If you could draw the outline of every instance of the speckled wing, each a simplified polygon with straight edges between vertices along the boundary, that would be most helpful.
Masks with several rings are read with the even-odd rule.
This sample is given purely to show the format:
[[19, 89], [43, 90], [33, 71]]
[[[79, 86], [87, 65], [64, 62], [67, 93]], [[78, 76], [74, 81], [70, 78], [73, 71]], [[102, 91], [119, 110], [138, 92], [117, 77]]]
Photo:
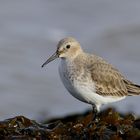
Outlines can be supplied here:
[[122, 97], [128, 95], [127, 87], [126, 86], [124, 81], [124, 77], [120, 74], [118, 70], [114, 68], [109, 64], [104, 61], [100, 62], [99, 60], [97, 63], [94, 63], [90, 66], [88, 68], [90, 71], [91, 72], [91, 76], [95, 84], [96, 92], [101, 95], [104, 96]]
[[140, 85], [135, 84], [128, 80], [123, 81], [125, 82], [128, 92], [128, 96], [140, 95]]

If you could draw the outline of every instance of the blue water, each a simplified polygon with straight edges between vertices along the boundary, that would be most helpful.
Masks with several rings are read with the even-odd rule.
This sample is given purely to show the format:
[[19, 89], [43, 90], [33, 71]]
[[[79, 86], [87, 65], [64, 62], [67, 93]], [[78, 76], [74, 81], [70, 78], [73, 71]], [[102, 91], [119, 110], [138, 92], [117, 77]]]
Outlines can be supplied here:
[[[45, 69], [41, 69], [41, 64], [55, 51], [57, 42], [63, 37], [70, 36], [77, 38], [86, 52], [92, 52], [103, 57], [119, 69], [128, 79], [140, 84], [140, 15], [139, 17], [140, 9], [140, 1], [132, 0], [123, 0], [125, 1], [117, 0], [86, 0], [88, 1], [74, 0], [69, 1], [61, 0], [57, 1], [45, 0], [8, 0], [4, 1], [0, 1], [0, 78], [0, 120], [18, 115], [24, 115], [33, 119], [39, 120], [53, 116], [62, 116], [68, 114], [84, 111], [91, 106], [77, 100], [70, 95], [63, 86], [60, 80], [58, 72], [58, 66], [59, 60], [49, 64]], [[123, 112], [132, 111], [140, 115], [139, 104], [140, 97], [128, 97], [126, 100], [113, 104], [117, 109]]]

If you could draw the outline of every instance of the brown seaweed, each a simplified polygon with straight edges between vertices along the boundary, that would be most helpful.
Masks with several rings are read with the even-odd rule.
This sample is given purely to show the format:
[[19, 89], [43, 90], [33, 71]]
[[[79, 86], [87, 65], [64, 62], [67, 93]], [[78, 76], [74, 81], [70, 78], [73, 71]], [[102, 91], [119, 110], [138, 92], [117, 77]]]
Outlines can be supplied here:
[[[135, 119], [135, 118], [132, 114], [126, 115], [122, 115], [120, 114], [116, 111], [112, 109], [107, 109], [99, 114], [98, 118], [98, 121], [91, 121], [92, 119], [93, 114], [90, 112], [83, 114], [74, 115], [63, 118], [59, 118], [54, 120], [47, 121], [44, 123], [38, 123], [23, 116], [19, 116], [9, 119], [2, 121], [0, 121], [0, 140], [79, 140], [77, 139], [84, 140], [136, 140], [140, 140], [140, 119]], [[90, 123], [90, 128], [89, 126]]]

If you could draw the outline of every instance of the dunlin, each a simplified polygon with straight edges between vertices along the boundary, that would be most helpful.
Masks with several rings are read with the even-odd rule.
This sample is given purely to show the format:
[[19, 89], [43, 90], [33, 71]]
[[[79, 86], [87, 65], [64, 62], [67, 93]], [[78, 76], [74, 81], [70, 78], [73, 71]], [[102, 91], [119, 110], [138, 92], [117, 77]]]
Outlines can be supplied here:
[[82, 49], [78, 41], [71, 37], [68, 37], [63, 39], [59, 41], [56, 52], [41, 66], [43, 67], [50, 62], [57, 58], [61, 58], [61, 62], [59, 66], [59, 71], [61, 79], [64, 85], [71, 95], [80, 100], [87, 103], [92, 105], [94, 111], [96, 115], [99, 110], [100, 110], [101, 105], [121, 100], [128, 96], [139, 95], [140, 93], [140, 86], [133, 83], [125, 78], [119, 71], [106, 61], [102, 58], [96, 55], [85, 53]]

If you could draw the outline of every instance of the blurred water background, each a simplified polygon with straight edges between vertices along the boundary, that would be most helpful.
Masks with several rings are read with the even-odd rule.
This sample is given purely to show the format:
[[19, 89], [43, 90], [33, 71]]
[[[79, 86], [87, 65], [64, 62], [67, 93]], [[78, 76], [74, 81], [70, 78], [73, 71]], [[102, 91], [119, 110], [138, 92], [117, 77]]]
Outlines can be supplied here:
[[[73, 0], [69, 1], [63, 0], [5, 0], [0, 2], [0, 120], [18, 115], [24, 115], [33, 119], [41, 120], [45, 118], [67, 115], [73, 113], [78, 113], [90, 108], [90, 106], [77, 100], [70, 95], [63, 86], [59, 78], [58, 67], [59, 60], [49, 64], [48, 66], [41, 70], [42, 63], [55, 51], [57, 42], [64, 37], [69, 36], [73, 36], [79, 41], [86, 52], [93, 52], [103, 57], [115, 66], [129, 79], [140, 84], [140, 1], [136, 0], [85, 0]], [[140, 97], [128, 97], [126, 100], [108, 105], [111, 106], [115, 106], [119, 111], [126, 112], [134, 112], [138, 115], [140, 115]]]

